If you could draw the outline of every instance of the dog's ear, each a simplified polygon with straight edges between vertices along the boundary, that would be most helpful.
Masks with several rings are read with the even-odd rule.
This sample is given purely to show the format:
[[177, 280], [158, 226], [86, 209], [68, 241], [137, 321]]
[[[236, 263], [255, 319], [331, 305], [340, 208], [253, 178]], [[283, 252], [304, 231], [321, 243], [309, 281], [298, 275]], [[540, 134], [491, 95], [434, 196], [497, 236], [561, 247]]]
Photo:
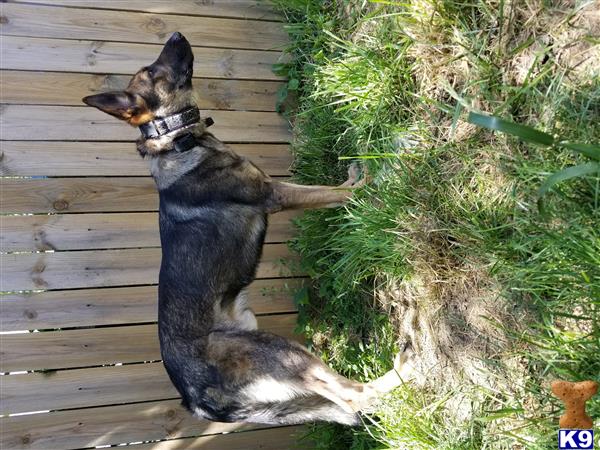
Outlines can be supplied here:
[[98, 109], [122, 120], [128, 121], [131, 124], [136, 126], [149, 121], [153, 119], [152, 115], [148, 108], [146, 103], [141, 96], [122, 91], [97, 94], [85, 97], [81, 100], [86, 104], [98, 108]]

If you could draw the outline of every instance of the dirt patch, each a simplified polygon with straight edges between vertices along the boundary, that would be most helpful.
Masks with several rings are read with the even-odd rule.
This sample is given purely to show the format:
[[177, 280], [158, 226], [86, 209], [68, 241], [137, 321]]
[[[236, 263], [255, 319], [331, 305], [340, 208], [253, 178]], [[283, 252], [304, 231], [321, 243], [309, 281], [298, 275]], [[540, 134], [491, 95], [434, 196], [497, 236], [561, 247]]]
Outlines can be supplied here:
[[[500, 286], [482, 270], [475, 267], [453, 268], [453, 275], [438, 273], [426, 264], [417, 267], [414, 276], [408, 280], [390, 283], [389, 287], [376, 293], [377, 299], [384, 309], [390, 312], [400, 343], [411, 341], [417, 355], [415, 366], [418, 372], [417, 385], [434, 389], [438, 393], [451, 391], [456, 392], [458, 387], [465, 387], [467, 391], [482, 389], [512, 393], [521, 384], [515, 378], [524, 378], [524, 369], [512, 354], [509, 341], [503, 329], [518, 330], [524, 313], [502, 298]], [[473, 395], [456, 395], [446, 406], [457, 418], [466, 420], [472, 416]]]
[[531, 70], [538, 59], [551, 60], [563, 70], [566, 77], [572, 81], [583, 83], [600, 74], [600, 6], [600, 0], [586, 3], [571, 15], [565, 12], [571, 10], [574, 2], [568, 1], [558, 2], [550, 8], [540, 1], [523, 3], [519, 2], [518, 6], [512, 6], [516, 19], [512, 28], [505, 30], [509, 39], [505, 51], [507, 55], [513, 55], [508, 64], [506, 83], [519, 85], [536, 76]]
[[410, 340], [419, 356], [418, 369], [420, 373], [427, 376], [430, 383], [454, 383], [466, 381], [485, 386], [493, 386], [484, 370], [479, 370], [485, 360], [495, 359], [507, 350], [508, 340], [499, 325], [514, 329], [518, 327], [518, 321], [507, 307], [507, 302], [500, 297], [498, 286], [479, 271], [457, 273], [457, 277], [441, 280], [428, 268], [419, 268], [411, 279], [396, 284], [388, 290], [377, 292], [378, 301], [387, 309], [393, 311], [394, 324], [401, 340]]

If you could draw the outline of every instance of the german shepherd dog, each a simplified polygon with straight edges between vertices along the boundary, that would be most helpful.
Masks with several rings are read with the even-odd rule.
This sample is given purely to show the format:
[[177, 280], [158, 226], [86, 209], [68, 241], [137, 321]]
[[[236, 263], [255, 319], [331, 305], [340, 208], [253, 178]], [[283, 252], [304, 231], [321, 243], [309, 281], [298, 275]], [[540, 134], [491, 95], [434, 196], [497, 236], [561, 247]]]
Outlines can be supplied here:
[[166, 370], [182, 398], [183, 405], [198, 417], [214, 421], [231, 422], [238, 421], [269, 424], [294, 424], [312, 421], [329, 421], [352, 425], [359, 423], [359, 412], [372, 404], [376, 397], [398, 386], [407, 374], [406, 352], [396, 358], [394, 370], [367, 384], [355, 382], [338, 375], [301, 345], [274, 334], [257, 330], [257, 321], [247, 303], [245, 288], [254, 280], [266, 232], [268, 214], [291, 208], [314, 208], [340, 205], [351, 196], [351, 188], [362, 185], [356, 169], [350, 168], [348, 181], [337, 187], [297, 185], [273, 180], [257, 167], [206, 131], [207, 123], [200, 118], [192, 93], [193, 54], [189, 42], [179, 33], [173, 33], [157, 60], [134, 75], [125, 91], [103, 93], [86, 97], [82, 101], [141, 129], [142, 135], [137, 142], [137, 150], [150, 161], [150, 169], [157, 186], [160, 200], [159, 217], [162, 257], [159, 280], [159, 310], [158, 323], [161, 352]]

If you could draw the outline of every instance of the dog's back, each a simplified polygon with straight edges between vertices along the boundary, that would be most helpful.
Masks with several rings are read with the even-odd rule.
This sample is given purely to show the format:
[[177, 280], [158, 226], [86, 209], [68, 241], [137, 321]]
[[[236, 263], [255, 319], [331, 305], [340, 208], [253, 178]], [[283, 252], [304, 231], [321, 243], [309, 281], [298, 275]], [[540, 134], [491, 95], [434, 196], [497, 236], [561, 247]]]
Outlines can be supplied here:
[[[267, 193], [262, 182], [252, 186], [240, 179], [248, 162], [222, 149], [222, 145], [208, 133], [198, 139], [199, 146], [187, 153], [161, 155], [153, 160], [151, 170], [158, 187], [160, 201], [159, 214], [161, 243], [163, 255], [159, 278], [159, 329], [162, 355], [168, 372], [186, 403], [198, 403], [193, 399], [206, 388], [220, 382], [215, 369], [206, 363], [208, 338], [212, 331], [239, 328], [238, 320], [245, 318], [254, 329], [254, 317], [245, 304], [242, 291], [254, 278], [264, 240], [268, 217], [262, 206]], [[188, 389], [184, 384], [190, 370], [194, 372], [195, 389]], [[198, 359], [198, 364], [188, 364], [191, 356]]]

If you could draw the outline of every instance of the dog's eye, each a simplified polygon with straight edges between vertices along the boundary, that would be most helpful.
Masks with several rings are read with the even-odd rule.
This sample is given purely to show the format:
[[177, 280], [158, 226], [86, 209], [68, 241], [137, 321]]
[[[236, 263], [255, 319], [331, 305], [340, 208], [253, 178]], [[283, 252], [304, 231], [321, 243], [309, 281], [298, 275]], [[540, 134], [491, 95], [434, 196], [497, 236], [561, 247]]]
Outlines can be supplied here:
[[153, 78], [155, 74], [154, 70], [152, 68], [148, 68], [147, 71], [148, 76], [151, 78]]

